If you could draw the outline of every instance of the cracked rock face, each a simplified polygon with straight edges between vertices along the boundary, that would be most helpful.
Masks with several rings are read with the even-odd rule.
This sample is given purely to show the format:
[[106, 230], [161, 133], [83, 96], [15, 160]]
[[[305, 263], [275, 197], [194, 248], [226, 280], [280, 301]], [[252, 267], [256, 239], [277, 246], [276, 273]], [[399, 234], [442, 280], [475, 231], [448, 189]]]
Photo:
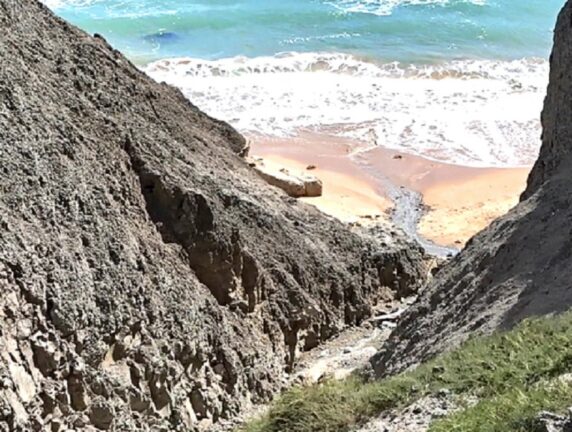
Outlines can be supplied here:
[[560, 13], [554, 36], [554, 47], [551, 57], [550, 82], [542, 116], [543, 132], [540, 156], [530, 175], [527, 188], [519, 205], [471, 240], [465, 249], [448, 265], [439, 272], [434, 283], [425, 291], [416, 305], [407, 312], [384, 350], [372, 361], [379, 375], [392, 373], [417, 364], [436, 354], [455, 347], [475, 333], [489, 333], [500, 328], [509, 328], [528, 317], [566, 311], [572, 306], [572, 191], [570, 185], [572, 178], [572, 132], [571, 128], [572, 108], [572, 1], [568, 1]]
[[569, 416], [558, 415], [550, 412], [543, 412], [539, 414], [536, 420], [536, 425], [538, 432], [572, 432], [572, 409], [569, 409]]
[[356, 233], [265, 184], [240, 157], [246, 148], [244, 139], [229, 126], [203, 114], [173, 88], [153, 82], [99, 37], [92, 38], [62, 21], [35, 0], [0, 0], [0, 293], [0, 430], [207, 430], [220, 419], [232, 417], [248, 404], [264, 401], [280, 389], [283, 372], [293, 365], [300, 350], [310, 349], [339, 332], [344, 326], [358, 324], [370, 315], [372, 303], [415, 291], [425, 278], [421, 251], [397, 233], [378, 233], [379, 239]]

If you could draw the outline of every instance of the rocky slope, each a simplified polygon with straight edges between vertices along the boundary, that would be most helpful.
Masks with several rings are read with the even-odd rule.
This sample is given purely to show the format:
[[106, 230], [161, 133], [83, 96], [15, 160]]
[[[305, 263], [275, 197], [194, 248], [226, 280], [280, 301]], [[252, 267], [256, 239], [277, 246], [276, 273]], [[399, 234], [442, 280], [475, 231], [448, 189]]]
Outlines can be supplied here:
[[347, 228], [265, 184], [239, 156], [245, 149], [245, 140], [230, 127], [203, 114], [173, 88], [151, 81], [100, 37], [93, 38], [62, 21], [36, 0], [0, 0], [0, 291], [0, 430], [186, 430], [208, 429], [216, 420], [232, 416], [248, 403], [266, 400], [280, 387], [283, 371], [292, 365], [299, 351], [312, 348], [348, 326], [368, 318], [373, 302], [407, 294], [423, 283], [422, 252], [394, 232], [380, 234], [377, 239], [349, 232]]
[[548, 93], [542, 115], [543, 132], [540, 156], [531, 174], [520, 204], [507, 215], [501, 218], [471, 240], [464, 251], [439, 273], [434, 283], [425, 291], [417, 305], [410, 310], [392, 336], [386, 348], [373, 361], [376, 371], [380, 375], [401, 370], [457, 345], [475, 332], [490, 332], [498, 328], [509, 328], [526, 317], [564, 311], [572, 307], [572, 190], [569, 185], [572, 179], [572, 83], [572, 2], [568, 1], [560, 14], [555, 31]]

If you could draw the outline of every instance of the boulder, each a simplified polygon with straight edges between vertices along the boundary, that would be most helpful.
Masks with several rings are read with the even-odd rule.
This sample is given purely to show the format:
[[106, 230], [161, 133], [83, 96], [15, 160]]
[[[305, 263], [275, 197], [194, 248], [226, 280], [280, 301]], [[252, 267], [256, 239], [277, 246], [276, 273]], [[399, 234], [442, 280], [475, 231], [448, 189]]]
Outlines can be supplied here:
[[[572, 432], [572, 419], [571, 415], [560, 415], [549, 412], [541, 412], [536, 420], [536, 430], [539, 432]], [[572, 413], [572, 410], [569, 412]]]
[[322, 195], [323, 187], [321, 180], [314, 176], [308, 175], [295, 175], [286, 169], [282, 169], [278, 171], [270, 169], [263, 164], [256, 164], [254, 167], [255, 171], [269, 184], [283, 190], [285, 192], [290, 196], [295, 198], [308, 197], [318, 197]]

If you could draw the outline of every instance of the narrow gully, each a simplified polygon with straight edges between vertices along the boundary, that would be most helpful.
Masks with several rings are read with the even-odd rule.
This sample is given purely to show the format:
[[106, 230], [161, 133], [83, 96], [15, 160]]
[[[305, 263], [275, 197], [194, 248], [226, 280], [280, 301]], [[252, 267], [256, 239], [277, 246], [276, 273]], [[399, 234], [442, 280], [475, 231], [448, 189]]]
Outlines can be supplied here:
[[379, 193], [388, 197], [394, 204], [391, 214], [391, 221], [422, 246], [428, 254], [441, 258], [445, 258], [457, 255], [461, 251], [458, 249], [439, 245], [425, 238], [419, 234], [418, 225], [425, 212], [427, 211], [423, 204], [422, 195], [418, 192], [396, 185], [380, 172], [376, 169], [364, 158], [360, 157], [361, 151], [350, 156], [353, 161], [357, 164], [380, 185]]

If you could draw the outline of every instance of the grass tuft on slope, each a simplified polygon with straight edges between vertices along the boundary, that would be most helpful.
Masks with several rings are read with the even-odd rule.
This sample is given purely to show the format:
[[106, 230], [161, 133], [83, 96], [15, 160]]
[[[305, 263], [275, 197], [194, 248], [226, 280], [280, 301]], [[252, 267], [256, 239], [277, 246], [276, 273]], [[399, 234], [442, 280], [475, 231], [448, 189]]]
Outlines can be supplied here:
[[438, 357], [413, 371], [375, 382], [365, 382], [354, 376], [343, 381], [330, 381], [320, 385], [293, 388], [285, 393], [272, 404], [267, 414], [243, 427], [241, 432], [346, 432], [370, 418], [390, 409], [405, 406], [421, 398], [446, 389], [456, 394], [476, 396], [480, 401], [477, 405], [438, 421], [431, 426], [431, 432], [460, 431], [467, 432], [534, 431], [532, 421], [539, 411], [546, 409], [560, 410], [572, 405], [572, 387], [555, 378], [572, 371], [572, 312], [557, 316], [526, 321], [511, 331], [471, 340], [455, 351]]
[[428, 432], [533, 432], [547, 431], [545, 427], [541, 428], [537, 421], [537, 416], [541, 411], [562, 412], [568, 407], [572, 405], [572, 389], [568, 383], [557, 380], [539, 382], [533, 388], [527, 389], [517, 388], [497, 396], [483, 400], [473, 407], [453, 414], [432, 424]]

